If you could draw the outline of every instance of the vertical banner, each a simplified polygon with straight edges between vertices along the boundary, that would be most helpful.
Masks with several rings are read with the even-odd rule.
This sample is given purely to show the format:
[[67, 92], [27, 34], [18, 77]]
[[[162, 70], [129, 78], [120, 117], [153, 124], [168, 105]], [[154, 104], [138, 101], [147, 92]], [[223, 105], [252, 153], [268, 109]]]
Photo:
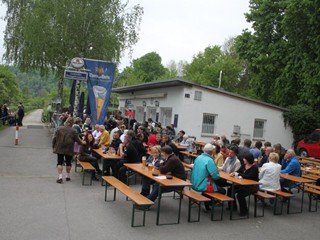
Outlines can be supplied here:
[[88, 59], [84, 59], [85, 67], [88, 71], [88, 94], [91, 113], [91, 119], [94, 124], [103, 124], [104, 121], [107, 115], [108, 109], [108, 105], [112, 87], [113, 83], [116, 65], [115, 63], [98, 60]]

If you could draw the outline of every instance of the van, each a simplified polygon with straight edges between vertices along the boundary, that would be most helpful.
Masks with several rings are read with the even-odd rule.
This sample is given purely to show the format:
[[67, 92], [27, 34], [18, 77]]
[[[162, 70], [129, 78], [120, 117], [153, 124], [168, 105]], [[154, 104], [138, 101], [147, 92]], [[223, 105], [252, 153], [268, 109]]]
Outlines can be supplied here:
[[315, 129], [312, 133], [305, 138], [298, 142], [297, 153], [301, 156], [311, 157], [320, 158], [320, 129]]

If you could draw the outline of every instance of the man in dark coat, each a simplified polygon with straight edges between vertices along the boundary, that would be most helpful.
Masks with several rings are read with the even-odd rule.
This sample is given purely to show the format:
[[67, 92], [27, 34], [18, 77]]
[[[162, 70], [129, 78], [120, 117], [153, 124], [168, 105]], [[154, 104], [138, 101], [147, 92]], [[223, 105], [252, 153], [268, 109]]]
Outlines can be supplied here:
[[74, 153], [74, 143], [76, 142], [80, 144], [81, 145], [86, 143], [82, 142], [78, 135], [76, 129], [72, 128], [73, 122], [74, 124], [73, 118], [70, 117], [65, 121], [64, 126], [59, 127], [56, 131], [53, 138], [52, 145], [53, 149], [53, 153], [57, 153], [57, 169], [59, 176], [56, 182], [61, 184], [62, 183], [63, 183], [62, 177], [63, 165], [64, 160], [66, 163], [66, 173], [67, 171], [66, 181], [70, 181], [71, 160], [72, 160]]

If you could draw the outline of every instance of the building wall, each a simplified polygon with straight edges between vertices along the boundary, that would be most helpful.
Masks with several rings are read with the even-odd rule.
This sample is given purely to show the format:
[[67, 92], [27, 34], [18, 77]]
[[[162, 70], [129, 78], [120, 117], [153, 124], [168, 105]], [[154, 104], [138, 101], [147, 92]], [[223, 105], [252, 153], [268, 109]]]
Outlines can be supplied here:
[[[212, 141], [212, 134], [207, 135], [201, 134], [203, 117], [203, 113], [216, 114], [214, 133], [221, 135], [224, 134], [231, 140], [237, 137], [243, 139], [248, 138], [254, 141], [259, 139], [252, 139], [255, 119], [260, 119], [265, 120], [264, 133], [264, 137], [261, 141], [269, 141], [273, 144], [280, 143], [286, 148], [291, 147], [293, 139], [291, 127], [285, 127], [283, 122], [282, 111], [274, 108], [233, 97], [232, 96], [210, 91], [199, 87], [188, 87], [177, 87], [156, 89], [144, 91], [135, 92], [134, 96], [165, 93], [165, 97], [154, 98], [152, 103], [151, 98], [141, 99], [132, 99], [130, 100], [134, 107], [138, 106], [142, 106], [142, 101], [146, 101], [146, 106], [154, 106], [154, 101], [159, 101], [159, 107], [156, 108], [159, 113], [161, 107], [168, 107], [172, 108], [172, 119], [171, 123], [173, 123], [175, 114], [179, 114], [177, 130], [184, 130], [189, 135], [195, 136], [197, 140], [208, 141]], [[202, 101], [194, 100], [195, 91], [202, 91]], [[240, 135], [233, 134], [234, 125], [240, 126]], [[121, 94], [121, 98], [131, 97], [134, 95], [130, 94]], [[120, 107], [124, 107], [125, 101], [120, 100]], [[185, 98], [185, 94], [190, 94], [189, 98]]]

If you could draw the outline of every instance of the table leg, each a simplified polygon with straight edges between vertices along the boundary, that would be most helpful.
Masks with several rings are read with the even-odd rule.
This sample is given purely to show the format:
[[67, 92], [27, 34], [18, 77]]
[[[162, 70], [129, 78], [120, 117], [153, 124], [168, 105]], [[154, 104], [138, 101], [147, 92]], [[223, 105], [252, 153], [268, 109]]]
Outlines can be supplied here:
[[159, 225], [160, 213], [161, 198], [162, 194], [161, 193], [161, 187], [159, 184], [158, 195], [158, 201], [157, 212], [156, 225]]

